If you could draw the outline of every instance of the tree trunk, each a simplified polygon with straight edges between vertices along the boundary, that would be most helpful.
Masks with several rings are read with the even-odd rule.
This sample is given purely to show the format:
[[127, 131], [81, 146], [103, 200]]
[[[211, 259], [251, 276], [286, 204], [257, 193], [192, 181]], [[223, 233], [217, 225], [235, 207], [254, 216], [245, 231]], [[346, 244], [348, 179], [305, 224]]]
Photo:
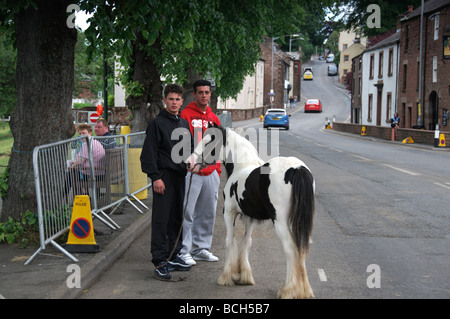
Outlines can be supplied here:
[[187, 82], [184, 86], [183, 103], [181, 109], [183, 109], [189, 104], [195, 100], [193, 93], [193, 85], [195, 81], [200, 80], [203, 78], [200, 74], [198, 74], [195, 70], [190, 68], [191, 69], [187, 69]]
[[32, 160], [33, 149], [37, 146], [69, 138], [73, 136], [75, 132], [71, 110], [71, 104], [74, 76], [74, 49], [77, 38], [76, 29], [69, 28], [66, 23], [68, 16], [65, 8], [74, 1], [66, 0], [35, 0], [38, 10], [31, 6], [15, 15], [15, 23], [18, 54], [16, 73], [17, 101], [16, 108], [11, 117], [11, 129], [14, 139], [14, 143], [9, 163], [9, 188], [8, 195], [4, 202], [1, 220], [6, 220], [10, 216], [15, 218], [27, 210], [36, 211], [36, 199]]
[[[131, 111], [132, 117], [130, 125], [131, 132], [138, 132], [145, 131], [149, 121], [156, 117], [164, 106], [162, 100], [163, 96], [162, 87], [162, 82], [160, 78], [160, 73], [156, 61], [146, 51], [141, 49], [148, 46], [147, 41], [143, 38], [141, 33], [139, 33], [135, 42], [133, 50], [133, 81], [138, 81], [143, 88], [143, 93], [139, 96], [129, 96], [127, 99], [126, 104]], [[159, 40], [156, 40], [150, 49], [160, 52], [161, 48]]]

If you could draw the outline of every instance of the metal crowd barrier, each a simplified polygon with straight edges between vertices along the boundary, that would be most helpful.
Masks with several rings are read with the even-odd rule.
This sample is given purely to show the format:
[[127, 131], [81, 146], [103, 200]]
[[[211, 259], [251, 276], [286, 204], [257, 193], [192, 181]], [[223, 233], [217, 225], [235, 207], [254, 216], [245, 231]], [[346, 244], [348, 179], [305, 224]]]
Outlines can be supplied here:
[[[105, 137], [91, 137], [83, 136], [49, 144], [36, 147], [33, 153], [33, 163], [38, 213], [40, 240], [40, 247], [27, 261], [25, 265], [29, 264], [47, 245], [51, 244], [74, 262], [79, 261], [54, 240], [69, 230], [74, 199], [76, 195], [88, 194], [90, 198], [92, 216], [100, 221], [113, 230], [121, 227], [109, 216], [127, 200], [139, 213], [144, 214], [131, 199], [146, 209], [149, 208], [138, 198], [138, 194], [146, 191], [152, 184], [141, 171], [139, 158], [145, 137], [145, 132], [123, 135], [113, 135]], [[88, 155], [88, 166], [73, 168], [70, 166], [81, 157]], [[135, 163], [130, 168], [129, 157], [133, 159]], [[138, 177], [140, 178], [140, 184], [133, 185]], [[113, 209], [109, 214], [105, 213], [109, 208]]]

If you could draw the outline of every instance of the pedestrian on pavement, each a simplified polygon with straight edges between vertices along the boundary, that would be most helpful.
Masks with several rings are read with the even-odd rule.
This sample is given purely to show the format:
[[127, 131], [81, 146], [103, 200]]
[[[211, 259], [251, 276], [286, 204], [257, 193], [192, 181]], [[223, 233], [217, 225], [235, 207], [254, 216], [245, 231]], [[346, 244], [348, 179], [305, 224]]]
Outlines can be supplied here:
[[[96, 123], [94, 128], [96, 136], [111, 136], [109, 130], [107, 121], [104, 119], [98, 119]], [[108, 149], [116, 148], [117, 147], [116, 140], [113, 138], [107, 138], [103, 139], [98, 139], [98, 140], [103, 146], [105, 150]]]
[[[195, 260], [208, 261], [218, 261], [218, 258], [210, 252], [212, 242], [216, 212], [221, 170], [221, 165], [219, 162], [209, 165], [205, 168], [194, 173], [188, 172], [186, 179], [187, 182], [190, 178], [192, 173], [192, 182], [190, 191], [189, 200], [183, 224], [183, 247], [181, 251], [181, 256], [184, 261], [190, 265], [196, 265]], [[220, 125], [220, 121], [208, 105], [211, 95], [211, 82], [204, 80], [198, 80], [193, 84], [195, 101], [187, 105], [181, 113], [181, 117], [187, 120], [195, 143], [200, 141], [210, 122]]]
[[290, 104], [290, 108], [292, 108], [294, 103], [294, 99], [293, 96], [290, 96], [289, 99]]
[[396, 112], [391, 119], [391, 127], [393, 128], [397, 128], [399, 127], [400, 119], [398, 113]]
[[[168, 84], [164, 91], [164, 101], [166, 108], [160, 111], [157, 117], [148, 124], [146, 135], [140, 159], [142, 171], [152, 180], [153, 190], [151, 248], [152, 262], [156, 268], [155, 270], [156, 278], [162, 280], [171, 280], [171, 271], [187, 271], [192, 267], [178, 257], [182, 245], [181, 236], [177, 237], [181, 230], [183, 218], [183, 205], [185, 190], [185, 178], [187, 171], [184, 161], [191, 153], [191, 147], [185, 154], [181, 154], [182, 159], [172, 159], [172, 150], [176, 144], [182, 142], [183, 135], [188, 138], [191, 145], [191, 139], [188, 122], [180, 117], [178, 113], [183, 101], [183, 87], [176, 84]], [[176, 130], [183, 133], [178, 139], [172, 139], [172, 134]]]

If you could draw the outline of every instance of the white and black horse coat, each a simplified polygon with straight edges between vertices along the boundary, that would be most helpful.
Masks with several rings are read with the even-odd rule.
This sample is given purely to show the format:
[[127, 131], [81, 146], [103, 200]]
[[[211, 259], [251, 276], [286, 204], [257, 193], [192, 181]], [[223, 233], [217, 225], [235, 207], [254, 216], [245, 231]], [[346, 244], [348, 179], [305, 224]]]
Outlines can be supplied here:
[[[220, 148], [225, 167], [228, 174], [228, 179], [224, 189], [224, 217], [227, 229], [226, 247], [227, 251], [224, 269], [218, 281], [219, 285], [254, 284], [253, 276], [248, 258], [253, 227], [259, 221], [269, 219], [273, 221], [277, 234], [281, 241], [286, 255], [287, 265], [287, 273], [285, 283], [278, 293], [278, 298], [297, 298], [314, 297], [307, 276], [305, 262], [313, 226], [314, 204], [314, 179], [308, 167], [300, 160], [294, 157], [275, 157], [266, 162], [259, 157], [255, 148], [248, 140], [229, 129], [217, 127], [206, 131], [202, 143], [197, 146], [187, 163], [192, 167], [197, 163], [204, 162], [204, 158], [211, 154], [213, 148], [216, 152]], [[234, 220], [239, 213], [243, 215], [246, 229], [244, 241], [239, 252], [234, 236]]]

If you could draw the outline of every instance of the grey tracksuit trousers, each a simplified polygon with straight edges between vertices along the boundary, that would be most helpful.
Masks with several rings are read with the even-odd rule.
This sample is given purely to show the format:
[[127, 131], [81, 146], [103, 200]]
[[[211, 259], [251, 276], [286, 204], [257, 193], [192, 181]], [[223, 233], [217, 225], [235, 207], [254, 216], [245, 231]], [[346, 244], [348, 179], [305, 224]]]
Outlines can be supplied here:
[[[180, 252], [183, 254], [190, 253], [194, 255], [203, 249], [210, 250], [213, 236], [217, 204], [219, 184], [220, 184], [220, 178], [216, 170], [208, 176], [201, 176], [193, 173], [191, 189], [190, 189], [188, 205], [186, 209], [186, 215], [183, 224], [183, 247]], [[191, 173], [189, 172], [186, 177], [186, 189], [183, 207], [185, 207], [188, 194], [188, 190]]]

